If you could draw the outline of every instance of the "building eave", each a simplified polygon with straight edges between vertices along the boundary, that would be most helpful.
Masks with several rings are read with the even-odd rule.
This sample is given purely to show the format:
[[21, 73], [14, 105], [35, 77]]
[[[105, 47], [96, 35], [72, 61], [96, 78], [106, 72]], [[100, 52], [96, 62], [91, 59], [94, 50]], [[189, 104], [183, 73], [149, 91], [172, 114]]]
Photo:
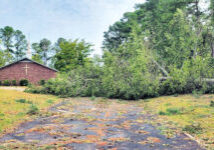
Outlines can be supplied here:
[[23, 58], [19, 60], [9, 64], [2, 67], [0, 67], [0, 70], [15, 64], [22, 61], [27, 60], [41, 66], [47, 68], [56, 72], [58, 72], [58, 70], [54, 69], [39, 63], [28, 58]]

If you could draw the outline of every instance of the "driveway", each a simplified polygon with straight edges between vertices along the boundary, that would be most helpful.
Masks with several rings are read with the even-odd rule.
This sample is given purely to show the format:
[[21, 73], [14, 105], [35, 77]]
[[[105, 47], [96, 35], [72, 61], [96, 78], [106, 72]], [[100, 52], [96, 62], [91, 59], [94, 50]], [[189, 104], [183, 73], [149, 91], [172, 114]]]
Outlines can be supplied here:
[[85, 150], [96, 150], [94, 149], [103, 150], [107, 149], [116, 150], [201, 150], [202, 148], [194, 141], [182, 133], [175, 133], [172, 137], [168, 137], [159, 130], [162, 124], [154, 126], [150, 124], [155, 117], [144, 112], [140, 106], [138, 106], [138, 102], [133, 102], [110, 100], [102, 99], [90, 100], [86, 98], [76, 98], [74, 99], [68, 99], [49, 109], [49, 112], [41, 117], [33, 121], [21, 124], [19, 128], [12, 133], [7, 134], [0, 138], [0, 149], [14, 148], [19, 149], [32, 149], [36, 148], [45, 149], [62, 149]]

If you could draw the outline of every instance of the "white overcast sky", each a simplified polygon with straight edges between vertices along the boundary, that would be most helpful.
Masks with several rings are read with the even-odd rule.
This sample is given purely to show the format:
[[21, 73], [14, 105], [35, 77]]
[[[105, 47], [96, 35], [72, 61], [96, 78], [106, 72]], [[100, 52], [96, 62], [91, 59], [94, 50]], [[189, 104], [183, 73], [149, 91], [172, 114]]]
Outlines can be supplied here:
[[103, 32], [108, 30], [108, 27], [121, 18], [123, 14], [128, 11], [133, 11], [136, 3], [142, 3], [146, 0], [0, 0], [0, 27], [8, 26], [12, 26], [14, 29], [18, 29], [24, 32], [25, 35], [30, 38], [31, 43], [37, 42], [43, 38], [48, 38], [54, 43], [59, 37], [63, 37], [67, 39], [84, 39], [88, 42], [94, 44], [95, 54], [101, 54], [101, 47], [103, 39]]

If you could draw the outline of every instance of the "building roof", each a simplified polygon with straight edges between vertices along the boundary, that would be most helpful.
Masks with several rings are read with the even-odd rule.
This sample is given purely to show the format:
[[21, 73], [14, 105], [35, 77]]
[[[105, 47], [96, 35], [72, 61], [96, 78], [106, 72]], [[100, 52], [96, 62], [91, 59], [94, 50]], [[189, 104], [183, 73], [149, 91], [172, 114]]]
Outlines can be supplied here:
[[59, 72], [57, 70], [44, 65], [34, 61], [28, 58], [25, 58], [21, 59], [10, 64], [6, 65], [2, 67], [0, 67], [0, 70], [15, 64], [22, 61], [29, 61], [41, 66], [54, 71], [57, 72]]

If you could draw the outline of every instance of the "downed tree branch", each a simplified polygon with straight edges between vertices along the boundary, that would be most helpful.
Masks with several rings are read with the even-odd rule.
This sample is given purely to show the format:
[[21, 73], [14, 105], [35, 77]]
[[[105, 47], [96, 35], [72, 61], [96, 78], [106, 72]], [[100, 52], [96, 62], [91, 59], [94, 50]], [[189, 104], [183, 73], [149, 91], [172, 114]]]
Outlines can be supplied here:
[[214, 83], [214, 79], [204, 78], [200, 79], [205, 82], [212, 83]]
[[[212, 78], [200, 78], [202, 79], [198, 79], [198, 81], [207, 82], [205, 83], [210, 83], [214, 84], [214, 79]], [[166, 77], [159, 77], [160, 82], [161, 81], [164, 81], [168, 79], [172, 79], [172, 77], [168, 77], [170, 76]]]
[[152, 58], [151, 59], [157, 66], [162, 72], [164, 75], [168, 77], [169, 75], [169, 73], [156, 61]]

